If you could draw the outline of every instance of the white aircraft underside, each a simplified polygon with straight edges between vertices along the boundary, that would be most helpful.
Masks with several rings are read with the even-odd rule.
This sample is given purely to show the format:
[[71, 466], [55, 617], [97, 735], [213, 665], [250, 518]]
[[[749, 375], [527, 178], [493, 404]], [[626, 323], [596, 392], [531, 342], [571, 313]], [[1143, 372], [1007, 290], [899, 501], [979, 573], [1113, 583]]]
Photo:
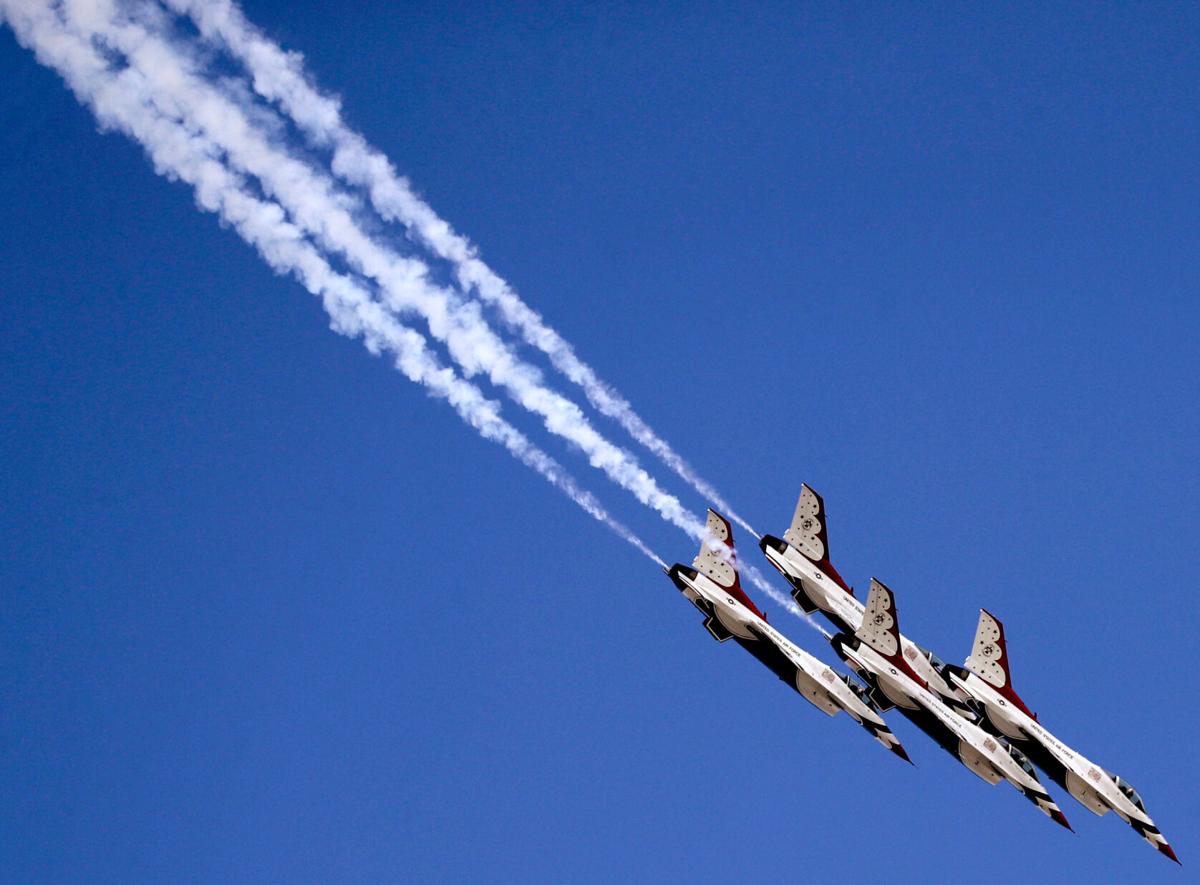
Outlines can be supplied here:
[[1091, 812], [1101, 816], [1112, 810], [1161, 853], [1179, 863], [1177, 856], [1148, 814], [1140, 797], [1131, 785], [1091, 761], [1059, 740], [1041, 724], [1012, 688], [1007, 649], [1001, 622], [985, 610], [981, 610], [972, 652], [966, 661], [966, 668], [946, 667], [946, 674], [950, 682], [977, 703], [985, 712], [987, 725], [994, 731], [1019, 742], [1033, 762]]
[[742, 590], [733, 561], [733, 541], [728, 521], [709, 510], [708, 529], [714, 541], [703, 545], [691, 568], [676, 563], [667, 573], [684, 596], [705, 615], [704, 628], [718, 641], [734, 640], [757, 658], [811, 704], [829, 716], [844, 710], [888, 750], [909, 761], [903, 747], [882, 718], [862, 696], [862, 690], [852, 681], [796, 645], [771, 625]]
[[[841, 630], [852, 634], [862, 623], [864, 607], [829, 561], [826, 518], [823, 499], [807, 485], [803, 485], [791, 526], [782, 539], [764, 535], [760, 542], [760, 547], [768, 560], [791, 585], [793, 598], [806, 612], [819, 611]], [[941, 660], [902, 634], [900, 638], [903, 653], [910, 666], [943, 700], [954, 705], [960, 697], [939, 671]]]
[[842, 633], [832, 638], [833, 647], [844, 660], [903, 713], [961, 761], [971, 771], [991, 785], [1005, 779], [1043, 813], [1064, 827], [1071, 828], [1066, 818], [1042, 785], [1025, 757], [1001, 740], [993, 737], [946, 705], [941, 698], [927, 687], [900, 652], [901, 644], [893, 593], [873, 578], [862, 624], [853, 636]]
[[1006, 780], [1042, 812], [1065, 828], [1071, 825], [1037, 778], [1034, 764], [1093, 813], [1103, 815], [1113, 811], [1159, 851], [1178, 863], [1178, 858], [1147, 813], [1141, 798], [1128, 783], [1092, 762], [1050, 734], [1011, 689], [1002, 624], [982, 611], [974, 649], [964, 668], [950, 666], [900, 632], [892, 592], [874, 578], [866, 604], [858, 599], [829, 559], [826, 517], [822, 497], [804, 484], [790, 527], [782, 538], [764, 536], [759, 544], [767, 559], [790, 583], [794, 600], [807, 612], [819, 611], [842, 632], [832, 638], [833, 647], [869, 687], [869, 692], [795, 645], [766, 622], [766, 618], [745, 595], [738, 582], [729, 523], [710, 510], [708, 528], [713, 540], [703, 546], [691, 569], [677, 564], [668, 573], [678, 588], [705, 615], [704, 626], [720, 642], [733, 638], [827, 716], [844, 709], [888, 749], [908, 760], [908, 756], [879, 714], [894, 707], [972, 772], [992, 785]]

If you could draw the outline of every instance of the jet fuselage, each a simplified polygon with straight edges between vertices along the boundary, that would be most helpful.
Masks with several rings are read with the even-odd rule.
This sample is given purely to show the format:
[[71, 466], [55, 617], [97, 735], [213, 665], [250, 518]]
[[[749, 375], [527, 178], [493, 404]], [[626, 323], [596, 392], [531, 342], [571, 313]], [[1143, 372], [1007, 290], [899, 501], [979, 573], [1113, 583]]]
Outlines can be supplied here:
[[713, 637], [722, 642], [731, 638], [765, 665], [815, 707], [831, 717], [843, 709], [886, 748], [908, 761], [908, 756], [883, 719], [858, 692], [852, 682], [792, 642], [758, 614], [750, 610], [730, 592], [694, 568], [676, 564], [667, 573], [679, 590], [705, 617], [704, 626]]
[[964, 668], [946, 667], [946, 677], [981, 706], [989, 729], [1018, 743], [1033, 763], [1089, 810], [1100, 817], [1113, 810], [1153, 847], [1177, 862], [1178, 858], [1146, 811], [1139, 795], [1130, 785], [1065, 744], [1027, 712], [1018, 707], [976, 674]]
[[[784, 576], [793, 589], [793, 597], [806, 612], [819, 611], [839, 630], [852, 635], [862, 624], [865, 605], [833, 578], [785, 541], [766, 535], [759, 544], [769, 562]], [[930, 659], [930, 653], [902, 634], [900, 638], [902, 652], [910, 667], [942, 698], [953, 705], [961, 698], [945, 679], [938, 666], [941, 662]]]

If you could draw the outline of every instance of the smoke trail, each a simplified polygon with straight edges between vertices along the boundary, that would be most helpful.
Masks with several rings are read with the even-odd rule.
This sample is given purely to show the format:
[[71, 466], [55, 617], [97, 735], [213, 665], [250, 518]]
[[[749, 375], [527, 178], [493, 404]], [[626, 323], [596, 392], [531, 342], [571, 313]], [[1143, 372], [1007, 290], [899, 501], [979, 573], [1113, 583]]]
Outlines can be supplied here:
[[[388, 159], [342, 121], [339, 103], [310, 86], [299, 53], [288, 53], [264, 36], [231, 0], [162, 0], [164, 5], [191, 18], [204, 38], [222, 45], [249, 70], [255, 91], [269, 101], [276, 102], [316, 144], [334, 147], [333, 171], [349, 183], [365, 188], [375, 208], [384, 218], [405, 224], [436, 255], [455, 264], [463, 288], [473, 287], [484, 301], [498, 308], [505, 320], [522, 334], [523, 340], [545, 353], [561, 373], [583, 389], [589, 401], [603, 414], [616, 420], [635, 438], [725, 514], [757, 538], [759, 534], [659, 436], [636, 413], [630, 404], [597, 376], [594, 370], [575, 355], [573, 348], [478, 257], [474, 246], [414, 193], [405, 177], [398, 175]], [[816, 629], [821, 629], [793, 600], [770, 584], [756, 567], [746, 564], [741, 567], [753, 586]], [[704, 528], [697, 519], [684, 529], [694, 537], [704, 538]]]
[[245, 66], [259, 95], [278, 104], [315, 144], [333, 148], [333, 171], [347, 182], [366, 190], [374, 207], [385, 219], [402, 223], [435, 255], [454, 264], [461, 287], [476, 292], [481, 300], [497, 309], [504, 321], [530, 345], [543, 352], [558, 371], [582, 389], [590, 403], [602, 414], [617, 421], [627, 432], [703, 496], [757, 538], [759, 533], [735, 512], [711, 484], [699, 476], [693, 468], [633, 410], [633, 406], [575, 354], [573, 347], [516, 293], [511, 286], [478, 257], [476, 248], [415, 194], [406, 178], [398, 175], [388, 159], [342, 121], [338, 102], [310, 85], [300, 54], [285, 52], [261, 33], [231, 0], [162, 0], [168, 7], [191, 18], [203, 37], [224, 47]]
[[[754, 587], [762, 592], [790, 613], [803, 621], [809, 626], [819, 631], [827, 638], [831, 637], [808, 613], [804, 612], [790, 596], [781, 592], [766, 579], [759, 569], [752, 565], [742, 563], [736, 553], [731, 564], [740, 569], [740, 573], [746, 576]], [[723, 543], [720, 548], [728, 550]]]
[[[0, 0], [15, 28], [45, 63], [58, 69], [83, 103], [93, 107], [101, 121], [127, 132], [143, 144], [160, 171], [194, 185], [200, 207], [219, 213], [279, 271], [295, 273], [314, 294], [321, 294], [339, 332], [363, 335], [372, 350], [388, 349], [397, 352], [397, 365], [405, 374], [447, 399], [467, 422], [508, 449], [660, 566], [664, 562], [574, 483], [561, 467], [495, 414], [496, 406], [483, 399], [478, 389], [437, 365], [420, 335], [399, 325], [389, 331], [388, 318], [359, 286], [334, 271], [303, 239], [312, 226], [289, 224], [276, 204], [255, 200], [218, 160], [222, 153], [231, 154], [229, 143], [211, 139], [201, 124], [214, 115], [219, 123], [236, 124], [238, 134], [248, 135], [249, 126], [239, 114], [231, 120], [220, 117], [230, 109], [219, 95], [203, 94], [203, 114], [190, 118], [181, 102], [194, 80], [173, 59], [170, 48], [138, 27], [125, 27], [111, 40], [142, 61], [117, 73], [83, 35], [112, 35], [111, 4], [67, 2], [63, 8], [81, 34], [67, 31], [65, 23], [40, 3]], [[651, 488], [632, 487], [638, 497], [697, 539], [704, 537], [704, 526], [673, 499], [660, 493], [640, 468], [632, 477], [618, 469], [629, 465], [601, 461], [610, 452], [626, 456], [610, 444], [589, 445], [577, 436], [570, 437], [624, 487], [644, 475]], [[320, 187], [293, 200], [290, 207], [301, 219], [325, 211], [335, 218], [332, 226], [360, 246], [365, 239], [336, 197]], [[311, 171], [252, 137], [249, 145], [263, 152], [263, 158], [235, 141], [234, 146], [250, 152], [249, 169], [256, 175], [267, 161], [277, 165], [281, 185], [314, 183]], [[744, 568], [753, 585], [796, 614], [804, 617], [791, 600], [779, 593], [751, 566]], [[428, 285], [416, 295], [427, 297], [431, 325], [446, 321], [449, 309], [427, 293]], [[420, 279], [420, 270], [391, 257], [408, 279]], [[164, 77], [176, 87], [164, 95], [160, 87]], [[517, 375], [522, 368], [514, 362], [501, 367]], [[189, 130], [172, 116], [191, 120], [195, 128]], [[418, 370], [416, 354], [433, 363]], [[556, 395], [534, 388], [531, 397]], [[261, 226], [268, 219], [272, 227], [265, 235]], [[469, 371], [480, 367], [468, 362]]]
[[334, 330], [349, 337], [361, 337], [371, 353], [392, 352], [397, 369], [435, 396], [448, 402], [465, 422], [486, 438], [504, 446], [513, 456], [540, 474], [587, 512], [660, 566], [666, 566], [638, 537], [604, 510], [562, 467], [500, 416], [498, 405], [486, 399], [477, 387], [439, 364], [422, 335], [401, 325], [353, 280], [335, 272], [306, 240], [302, 231], [288, 221], [278, 205], [258, 199], [212, 153], [210, 145], [152, 107], [147, 80], [130, 67], [118, 72], [89, 44], [67, 30], [58, 16], [43, 4], [0, 0], [0, 16], [11, 25], [21, 44], [34, 51], [39, 61], [59, 73], [80, 102], [91, 109], [101, 124], [124, 132], [143, 146], [159, 174], [191, 184], [198, 205], [231, 226], [277, 273], [294, 275], [311, 293], [321, 298]]
[[771, 585], [756, 567], [745, 565], [742, 572], [747, 575], [753, 585], [789, 612], [820, 631], [824, 632], [818, 624], [796, 604], [794, 600]]
[[677, 498], [663, 491], [634, 458], [599, 434], [576, 405], [543, 385], [537, 371], [521, 361], [489, 328], [475, 304], [464, 303], [456, 294], [430, 283], [425, 263], [397, 255], [370, 238], [359, 225], [329, 178], [267, 139], [234, 102], [195, 71], [196, 62], [160, 34], [165, 25], [158, 10], [143, 4], [128, 4], [128, 15], [118, 15], [112, 3], [91, 0], [85, 5], [67, 1], [63, 7], [65, 23], [86, 39], [99, 40], [105, 47], [123, 55], [131, 68], [143, 76], [151, 103], [165, 116], [178, 117], [196, 136], [207, 140], [213, 151], [222, 153], [234, 168], [257, 178], [264, 190], [288, 212], [296, 223], [327, 250], [341, 254], [355, 270], [376, 282], [389, 306], [397, 312], [417, 311], [425, 318], [434, 337], [444, 342], [453, 360], [469, 375], [483, 371], [516, 402], [543, 419], [544, 426], [583, 451], [591, 464], [665, 519], [697, 539], [703, 535], [703, 523], [683, 507]]

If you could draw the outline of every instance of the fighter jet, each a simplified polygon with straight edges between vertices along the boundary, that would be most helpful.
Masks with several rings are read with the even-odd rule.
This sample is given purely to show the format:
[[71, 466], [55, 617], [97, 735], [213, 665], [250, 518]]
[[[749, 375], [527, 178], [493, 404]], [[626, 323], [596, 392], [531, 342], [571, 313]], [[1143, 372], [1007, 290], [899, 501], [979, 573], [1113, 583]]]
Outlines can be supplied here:
[[[804, 483], [790, 527], [782, 539], [768, 535], [761, 538], [760, 547], [770, 563], [785, 577], [791, 586], [793, 598], [805, 612], [819, 611], [841, 631], [852, 634], [862, 623], [864, 606], [830, 561], [825, 507], [822, 497]], [[918, 677], [946, 703], [968, 718], [978, 718], [978, 712], [967, 709], [960, 694], [945, 679], [941, 671], [945, 664], [934, 653], [901, 635], [900, 646], [903, 656]]]
[[1003, 625], [995, 616], [981, 609], [972, 651], [964, 668], [947, 666], [943, 672], [951, 682], [977, 701], [984, 710], [988, 727], [997, 734], [1017, 742], [1043, 771], [1093, 813], [1103, 815], [1112, 810], [1161, 853], [1180, 864], [1177, 856], [1147, 813], [1141, 798], [1129, 783], [1095, 764], [1061, 742], [1043, 726], [1013, 689]]
[[902, 745], [866, 699], [864, 689], [848, 676], [840, 674], [790, 641], [771, 625], [742, 589], [736, 567], [734, 542], [729, 521], [710, 509], [707, 518], [708, 535], [691, 567], [676, 563], [667, 572], [674, 584], [704, 616], [703, 626], [719, 643], [732, 639], [769, 668], [785, 683], [829, 717], [843, 709], [886, 748], [906, 761], [910, 761]]
[[862, 623], [853, 634], [840, 633], [831, 638], [832, 647], [871, 688], [871, 697], [882, 710], [895, 707], [976, 775], [991, 784], [1006, 780], [1055, 822], [1070, 829], [1067, 819], [1040, 783], [1032, 766], [1022, 753], [1002, 738], [989, 735], [980, 727], [952, 711], [914, 670], [901, 650], [901, 637], [894, 597], [891, 591], [876, 579], [872, 580]]

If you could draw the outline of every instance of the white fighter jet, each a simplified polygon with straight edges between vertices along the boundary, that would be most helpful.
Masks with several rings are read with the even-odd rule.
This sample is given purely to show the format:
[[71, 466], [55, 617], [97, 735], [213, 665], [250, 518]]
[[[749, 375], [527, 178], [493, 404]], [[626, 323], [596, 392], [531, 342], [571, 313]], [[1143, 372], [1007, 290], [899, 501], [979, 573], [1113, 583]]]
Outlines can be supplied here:
[[894, 597], [891, 590], [873, 578], [861, 625], [853, 634], [839, 633], [830, 640], [834, 649], [871, 688], [871, 697], [883, 708], [894, 706], [975, 774], [992, 785], [1005, 779], [1045, 814], [1061, 825], [1070, 829], [1067, 819], [1040, 783], [1030, 762], [1003, 738], [994, 737], [947, 706], [910, 665], [901, 650], [901, 639]]
[[[782, 539], [767, 535], [760, 540], [760, 547], [770, 563], [785, 577], [791, 586], [793, 598], [805, 612], [819, 611], [841, 631], [852, 634], [862, 623], [864, 606], [830, 561], [825, 507], [822, 497], [805, 484], [802, 488], [790, 527]], [[946, 703], [970, 716], [976, 714], [962, 708], [962, 696], [945, 679], [942, 673], [944, 662], [930, 651], [901, 634], [900, 645], [903, 656], [918, 677]]]
[[1093, 813], [1101, 816], [1113, 810], [1159, 852], [1180, 864], [1177, 856], [1148, 814], [1141, 798], [1132, 786], [1116, 775], [1103, 769], [1064, 744], [1039, 723], [1036, 716], [1013, 690], [1003, 625], [995, 616], [981, 609], [972, 651], [964, 668], [947, 666], [944, 671], [948, 679], [977, 702], [985, 712], [987, 725], [996, 733], [1018, 743], [1036, 765]]
[[741, 587], [736, 565], [734, 544], [730, 523], [710, 509], [707, 520], [708, 536], [690, 568], [677, 563], [666, 572], [676, 586], [705, 616], [703, 626], [715, 640], [723, 642], [731, 638], [769, 668], [784, 682], [829, 717], [843, 709], [886, 748], [906, 761], [910, 760], [899, 741], [866, 699], [864, 690], [848, 676], [844, 676], [794, 644], [768, 623], [766, 617], [752, 602]]

